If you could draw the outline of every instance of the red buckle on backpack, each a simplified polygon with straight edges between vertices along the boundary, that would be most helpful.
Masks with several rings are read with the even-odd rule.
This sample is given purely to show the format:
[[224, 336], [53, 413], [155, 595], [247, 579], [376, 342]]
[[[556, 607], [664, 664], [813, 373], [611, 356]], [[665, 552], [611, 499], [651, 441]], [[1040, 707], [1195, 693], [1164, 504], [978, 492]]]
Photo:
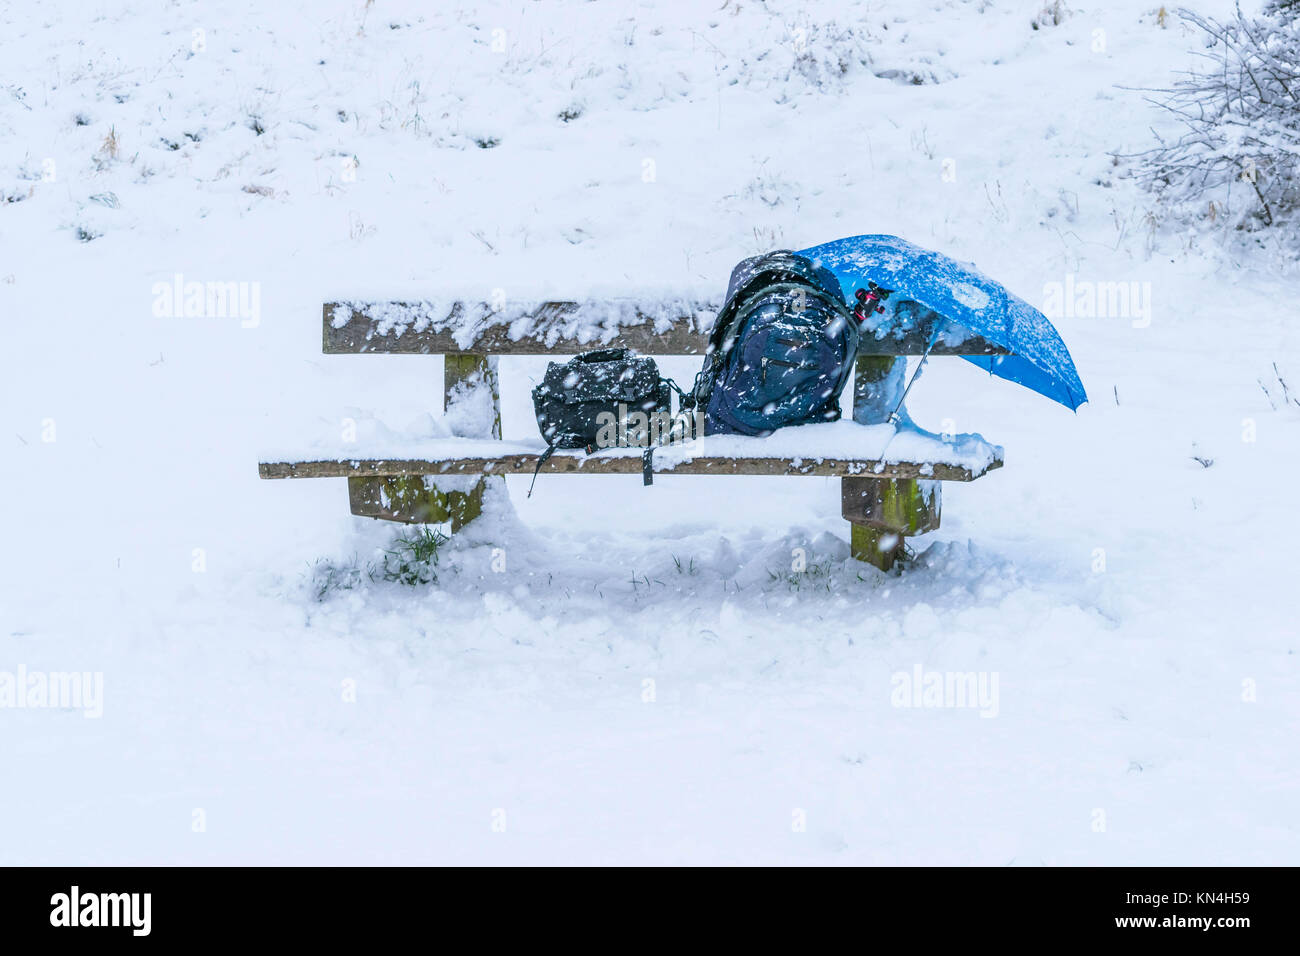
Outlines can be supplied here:
[[855, 293], [855, 297], [858, 303], [853, 312], [854, 317], [860, 322], [864, 322], [872, 313], [882, 313], [886, 310], [880, 303], [887, 299], [893, 290], [883, 289], [874, 282], [869, 282], [869, 289], [858, 289]]

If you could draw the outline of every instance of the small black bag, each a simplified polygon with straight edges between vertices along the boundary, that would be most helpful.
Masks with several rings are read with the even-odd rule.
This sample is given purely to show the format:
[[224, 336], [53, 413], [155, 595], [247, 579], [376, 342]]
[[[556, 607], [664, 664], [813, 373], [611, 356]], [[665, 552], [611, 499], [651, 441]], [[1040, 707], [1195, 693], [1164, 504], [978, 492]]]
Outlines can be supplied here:
[[[539, 460], [534, 475], [557, 448], [585, 448], [589, 453], [613, 443], [599, 440], [600, 430], [636, 411], [649, 416], [659, 414], [671, 416], [672, 382], [661, 377], [654, 359], [635, 355], [627, 348], [610, 348], [583, 353], [564, 363], [550, 363], [542, 381], [531, 391], [539, 429], [549, 447]], [[649, 433], [629, 435], [626, 429], [618, 430], [624, 447], [641, 447], [650, 445]], [[649, 471], [648, 452], [644, 471]]]

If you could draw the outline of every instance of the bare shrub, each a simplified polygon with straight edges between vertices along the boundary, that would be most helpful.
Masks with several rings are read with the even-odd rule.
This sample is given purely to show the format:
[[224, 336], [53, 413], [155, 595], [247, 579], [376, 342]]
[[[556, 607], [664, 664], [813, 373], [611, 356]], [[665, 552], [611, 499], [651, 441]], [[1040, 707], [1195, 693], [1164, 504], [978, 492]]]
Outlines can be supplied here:
[[1174, 141], [1161, 140], [1157, 148], [1136, 155], [1141, 179], [1184, 218], [1205, 217], [1237, 229], [1260, 229], [1291, 221], [1300, 204], [1300, 5], [1296, 0], [1275, 0], [1260, 17], [1246, 17], [1239, 7], [1225, 23], [1184, 9], [1177, 12], [1204, 40], [1205, 50], [1196, 54], [1202, 60], [1170, 88], [1150, 91], [1159, 95], [1149, 100], [1176, 117], [1183, 131]]

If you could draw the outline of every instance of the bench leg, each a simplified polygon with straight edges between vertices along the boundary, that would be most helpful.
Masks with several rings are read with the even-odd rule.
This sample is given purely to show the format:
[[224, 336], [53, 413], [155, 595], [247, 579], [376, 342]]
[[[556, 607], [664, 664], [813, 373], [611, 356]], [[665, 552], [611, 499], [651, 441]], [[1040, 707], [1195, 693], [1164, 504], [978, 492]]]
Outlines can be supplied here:
[[[466, 430], [462, 437], [484, 437], [501, 438], [501, 418], [497, 359], [486, 355], [463, 353], [444, 356], [444, 401], [447, 409], [451, 410], [454, 398], [453, 393], [457, 386], [463, 383], [470, 386], [477, 380], [477, 388], [486, 390], [490, 396], [492, 416], [488, 434], [470, 434]], [[454, 489], [447, 492], [447, 508], [453, 533], [481, 514], [487, 481], [504, 482], [504, 477], [481, 477], [468, 489]], [[470, 392], [461, 395], [462, 401], [476, 401], [476, 396]]]
[[[456, 532], [482, 514], [487, 481], [505, 482], [503, 477], [429, 476], [349, 477], [349, 499], [351, 511], [355, 515], [409, 523], [450, 523], [452, 532]], [[447, 408], [452, 409], [454, 399], [465, 402], [490, 401], [492, 417], [486, 434], [472, 422], [460, 425], [460, 433], [465, 437], [501, 437], [501, 419], [496, 359], [483, 355], [463, 353], [444, 356], [444, 395]], [[455, 388], [463, 382], [475, 387], [454, 395]], [[487, 396], [477, 394], [477, 389], [487, 389]]]
[[887, 421], [903, 392], [907, 359], [893, 356], [858, 356], [855, 364], [853, 402], [853, 419], [860, 424], [879, 424]]
[[891, 570], [896, 560], [904, 554], [904, 536], [900, 534], [864, 524], [851, 523], [851, 535], [850, 540], [852, 557], [870, 564], [883, 571]]
[[[437, 524], [449, 522], [453, 533], [481, 514], [485, 483], [481, 480], [474, 481], [467, 491], [439, 489], [429, 476], [369, 476], [348, 478], [350, 511], [355, 515], [406, 523]], [[451, 480], [466, 482], [465, 477]], [[441, 478], [445, 485], [449, 479]]]
[[[903, 554], [906, 536], [919, 534], [939, 527], [941, 497], [940, 482], [915, 479], [878, 479], [866, 477], [845, 477], [842, 481], [842, 514], [851, 524], [851, 555], [887, 572]], [[858, 356], [855, 366], [853, 419], [860, 424], [879, 424], [888, 421], [903, 392], [907, 359], [894, 356]], [[900, 408], [900, 416], [906, 421], [906, 411]]]
[[905, 536], [921, 534], [939, 528], [941, 513], [941, 486], [940, 482], [917, 479], [881, 479], [845, 476], [842, 480], [842, 516], [851, 523], [851, 553], [853, 557], [871, 564], [882, 570], [889, 570], [903, 553]]

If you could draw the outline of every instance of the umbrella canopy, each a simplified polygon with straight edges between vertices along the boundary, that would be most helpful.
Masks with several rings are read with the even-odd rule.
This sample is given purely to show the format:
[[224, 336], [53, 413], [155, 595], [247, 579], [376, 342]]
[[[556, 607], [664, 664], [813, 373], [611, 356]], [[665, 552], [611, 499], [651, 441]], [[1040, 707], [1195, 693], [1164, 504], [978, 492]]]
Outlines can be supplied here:
[[[840, 282], [847, 302], [853, 304], [855, 291], [872, 281], [894, 292], [891, 301], [915, 300], [957, 326], [1015, 353], [991, 356], [971, 355], [962, 357], [995, 375], [1023, 385], [1074, 410], [1088, 398], [1066, 346], [1049, 320], [1040, 312], [970, 265], [890, 235], [864, 235], [837, 240], [802, 250], [798, 253], [831, 270]], [[950, 329], [947, 338], [961, 329]]]

